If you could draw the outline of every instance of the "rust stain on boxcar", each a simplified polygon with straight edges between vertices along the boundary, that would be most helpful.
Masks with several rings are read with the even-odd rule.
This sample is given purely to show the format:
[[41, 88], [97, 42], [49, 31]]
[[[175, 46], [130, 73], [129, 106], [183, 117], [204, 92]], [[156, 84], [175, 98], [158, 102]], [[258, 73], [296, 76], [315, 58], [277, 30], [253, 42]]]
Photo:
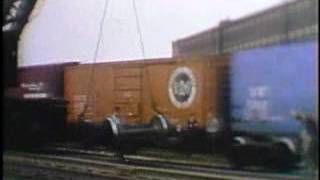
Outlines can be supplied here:
[[[65, 97], [70, 103], [68, 107], [69, 114], [68, 123], [76, 122], [79, 114], [82, 110], [88, 94], [88, 89], [91, 88], [91, 97], [89, 99], [88, 109], [85, 116], [97, 122], [103, 120], [105, 116], [110, 115], [115, 106], [121, 107], [121, 114], [126, 120], [130, 124], [146, 122], [154, 115], [154, 107], [170, 118], [172, 124], [180, 124], [184, 126], [191, 115], [194, 115], [199, 122], [201, 126], [205, 125], [208, 115], [211, 114], [215, 117], [222, 117], [226, 107], [222, 102], [224, 97], [228, 94], [224, 88], [228, 83], [227, 81], [229, 61], [227, 57], [177, 57], [173, 58], [150, 60], [138, 61], [118, 62], [80, 65], [66, 68], [65, 75]], [[92, 65], [94, 68], [94, 73], [92, 86], [88, 87]], [[76, 97], [83, 97], [81, 102]], [[175, 104], [175, 98], [177, 98], [177, 102]], [[182, 74], [178, 74], [181, 70]], [[194, 96], [192, 100], [190, 96]]]

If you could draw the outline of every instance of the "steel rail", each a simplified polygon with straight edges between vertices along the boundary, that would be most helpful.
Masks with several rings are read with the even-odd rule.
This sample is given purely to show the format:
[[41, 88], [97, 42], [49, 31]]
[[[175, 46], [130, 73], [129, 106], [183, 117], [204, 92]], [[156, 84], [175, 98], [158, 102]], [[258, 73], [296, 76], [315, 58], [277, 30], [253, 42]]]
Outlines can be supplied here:
[[[32, 154], [22, 153], [19, 158], [30, 158], [35, 161], [41, 161], [58, 162], [63, 164], [67, 163], [72, 164], [81, 165], [84, 167], [92, 167], [99, 170], [97, 172], [102, 171], [98, 169], [121, 169], [123, 173], [123, 171], [129, 172], [128, 176], [133, 177], [137, 174], [140, 178], [144, 174], [157, 174], [158, 176], [162, 175], [171, 176], [188, 177], [192, 177], [196, 179], [242, 179], [289, 179], [312, 179], [312, 176], [308, 177], [309, 176], [293, 175], [273, 174], [252, 172], [240, 171], [224, 169], [210, 168], [212, 169], [206, 168], [194, 167], [168, 164], [164, 163], [154, 163], [139, 161], [141, 162], [133, 161], [109, 161], [105, 159], [97, 159], [97, 157], [85, 156], [78, 157], [50, 155]], [[15, 158], [16, 157], [9, 157], [4, 156], [4, 160]]]
[[[129, 161], [139, 161], [148, 162], [163, 163], [181, 165], [197, 166], [209, 168], [213, 168], [217, 167], [222, 168], [232, 168], [230, 164], [222, 163], [205, 162], [199, 161], [184, 160], [178, 159], [168, 159], [164, 158], [154, 157], [150, 155], [142, 155], [136, 154], [138, 155], [123, 155], [124, 159], [125, 159]], [[117, 153], [112, 151], [105, 150], [103, 151], [87, 150], [71, 148], [58, 147], [56, 148], [50, 148], [49, 151], [56, 151], [58, 154], [59, 152], [66, 153], [79, 154], [96, 156], [104, 158], [113, 158], [115, 157]]]

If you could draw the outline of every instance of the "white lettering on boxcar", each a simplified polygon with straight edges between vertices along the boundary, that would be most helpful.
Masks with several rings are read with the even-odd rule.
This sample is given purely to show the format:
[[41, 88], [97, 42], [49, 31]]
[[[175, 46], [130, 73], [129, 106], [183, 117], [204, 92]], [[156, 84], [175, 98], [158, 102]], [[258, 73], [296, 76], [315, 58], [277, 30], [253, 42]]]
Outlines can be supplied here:
[[268, 119], [269, 103], [268, 98], [267, 100], [268, 95], [268, 91], [269, 91], [267, 86], [255, 86], [253, 87], [249, 87], [248, 90], [249, 96], [246, 101], [245, 104], [245, 108], [244, 115], [245, 119], [252, 120], [264, 120]]
[[29, 91], [38, 91], [38, 92], [43, 90], [44, 88], [44, 83], [42, 82], [33, 82], [29, 83], [21, 83], [20, 86], [22, 89], [25, 89]]

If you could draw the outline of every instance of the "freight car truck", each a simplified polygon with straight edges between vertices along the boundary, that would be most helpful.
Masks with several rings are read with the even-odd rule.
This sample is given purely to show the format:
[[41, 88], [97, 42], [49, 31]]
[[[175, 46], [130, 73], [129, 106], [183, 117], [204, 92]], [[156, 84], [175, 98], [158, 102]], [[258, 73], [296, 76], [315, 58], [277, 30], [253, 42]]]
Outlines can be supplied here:
[[[258, 158], [270, 156], [269, 162], [275, 157], [290, 160], [304, 158], [309, 155], [315, 157], [315, 151], [310, 151], [310, 145], [313, 146], [318, 142], [313, 142], [316, 138], [315, 126], [310, 128], [310, 123], [316, 124], [315, 114], [317, 110], [316, 109], [316, 61], [318, 61], [317, 54], [316, 42], [312, 41], [310, 42], [296, 43], [284, 45], [280, 45], [264, 48], [253, 49], [236, 53], [232, 56], [231, 71], [231, 111], [233, 120], [231, 129], [234, 142], [234, 154], [238, 153], [238, 158], [242, 156], [246, 158], [252, 157], [252, 155], [247, 155], [243, 152], [249, 149], [259, 149], [258, 154]], [[263, 153], [263, 156], [261, 150], [265, 150], [269, 153]], [[306, 124], [305, 120], [312, 120]], [[299, 118], [303, 120], [297, 119], [297, 114]]]

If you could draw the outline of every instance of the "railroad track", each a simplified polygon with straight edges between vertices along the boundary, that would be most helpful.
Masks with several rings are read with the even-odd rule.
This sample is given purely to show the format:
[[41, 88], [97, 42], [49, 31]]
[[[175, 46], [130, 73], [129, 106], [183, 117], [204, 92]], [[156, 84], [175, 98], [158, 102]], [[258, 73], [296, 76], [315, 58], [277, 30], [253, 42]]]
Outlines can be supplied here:
[[[138, 152], [134, 155], [125, 155], [123, 156], [125, 160], [132, 162], [140, 163], [144, 164], [149, 163], [159, 163], [173, 165], [180, 165], [197, 167], [215, 169], [230, 169], [237, 170], [234, 166], [229, 163], [225, 158], [223, 160], [220, 155], [220, 157], [212, 157], [212, 155], [203, 155], [199, 157], [199, 154], [187, 155], [189, 156], [179, 154], [179, 158], [175, 155], [177, 154], [172, 152], [168, 154], [164, 153], [158, 149], [155, 152], [155, 149], [148, 149], [142, 152]], [[93, 149], [87, 150], [89, 149], [74, 148], [63, 146], [59, 146], [55, 147], [46, 148], [45, 152], [58, 153], [69, 154], [82, 156], [86, 155], [100, 159], [103, 158], [109, 160], [113, 160], [117, 159], [117, 152], [110, 150], [106, 150], [106, 148], [100, 148], [96, 147]], [[242, 167], [242, 170], [257, 172], [270, 173], [276, 173], [281, 174], [290, 172], [296, 174], [302, 173], [305, 171], [302, 169], [297, 167], [293, 167], [285, 169], [276, 169], [273, 167], [251, 166]], [[198, 156], [198, 157], [194, 157], [193, 155]]]
[[[123, 155], [123, 158], [128, 161], [130, 161], [146, 163], [150, 162], [155, 163], [163, 163], [179, 165], [199, 166], [200, 167], [215, 168], [219, 167], [220, 168], [232, 168], [231, 165], [225, 162], [218, 162], [220, 163], [207, 161], [208, 162], [201, 161], [189, 160], [185, 160], [174, 158], [169, 158], [159, 157], [155, 156], [156, 152], [150, 153], [150, 151], [148, 155], [136, 154], [138, 155]], [[67, 154], [71, 154], [88, 155], [92, 157], [96, 156], [96, 158], [104, 158], [108, 160], [115, 160], [119, 159], [116, 152], [109, 150], [87, 150], [74, 148], [56, 147], [54, 148], [49, 148], [43, 151], [45, 152], [58, 153]]]
[[[67, 158], [55, 156], [41, 155], [23, 153], [17, 154], [3, 155], [4, 165], [4, 170], [14, 171], [23, 177], [34, 177], [37, 179], [56, 179], [51, 177], [56, 175], [56, 178], [63, 179], [102, 179], [128, 180], [133, 178], [124, 173], [121, 170], [111, 166], [102, 166], [96, 163], [85, 161], [86, 160], [81, 161], [74, 159]], [[52, 178], [43, 178], [44, 176], [50, 177]]]
[[186, 164], [160, 161], [144, 157], [125, 156], [126, 161], [118, 161], [113, 155], [106, 152], [102, 155], [95, 152], [85, 152], [84, 149], [81, 153], [77, 153], [74, 149], [73, 153], [61, 155], [35, 154], [31, 153], [4, 153], [4, 164], [8, 163], [25, 164], [31, 166], [38, 166], [63, 171], [84, 174], [89, 174], [94, 177], [98, 177], [106, 179], [187, 179], [264, 179], [286, 179], [290, 180], [297, 179], [315, 179], [315, 175], [309, 174], [293, 174], [289, 175], [287, 174], [271, 173], [234, 170], [223, 167], [217, 168], [189, 165]]

